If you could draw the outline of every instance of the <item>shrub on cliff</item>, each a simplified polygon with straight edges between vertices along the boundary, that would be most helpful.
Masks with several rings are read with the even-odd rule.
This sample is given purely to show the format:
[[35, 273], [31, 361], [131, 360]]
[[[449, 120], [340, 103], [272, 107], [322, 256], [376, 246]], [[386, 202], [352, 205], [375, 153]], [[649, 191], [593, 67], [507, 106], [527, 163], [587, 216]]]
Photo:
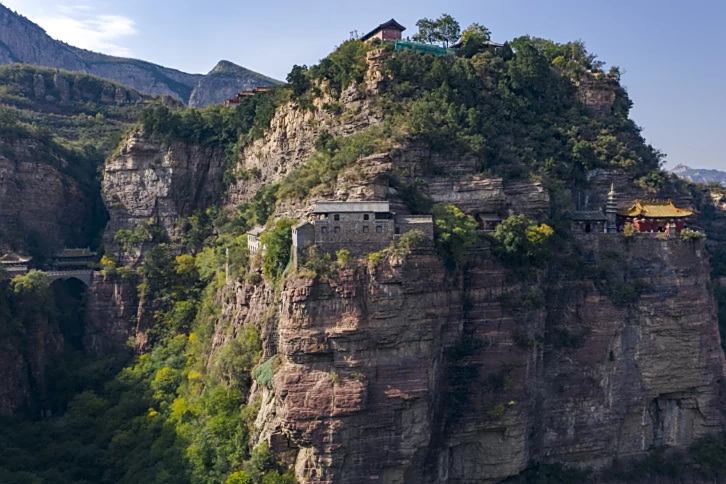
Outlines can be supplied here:
[[269, 228], [265, 230], [260, 238], [260, 242], [265, 248], [262, 267], [264, 276], [271, 281], [278, 280], [287, 266], [290, 260], [292, 239], [291, 234], [291, 229], [295, 222], [289, 219], [280, 219], [273, 223]]
[[507, 260], [519, 264], [540, 262], [547, 253], [549, 242], [554, 233], [553, 229], [547, 224], [538, 224], [534, 222], [525, 215], [512, 215], [503, 220], [494, 231], [493, 238], [497, 244], [496, 249], [499, 254]]
[[453, 204], [440, 204], [433, 207], [433, 211], [436, 245], [439, 252], [449, 266], [461, 265], [465, 262], [467, 250], [475, 246], [478, 239], [477, 229], [478, 225], [474, 218], [466, 214]]
[[36, 270], [30, 270], [27, 274], [15, 276], [11, 281], [11, 286], [15, 294], [28, 294], [39, 295], [48, 290], [51, 284], [51, 278], [44, 272]]
[[681, 232], [680, 236], [683, 241], [694, 241], [706, 239], [706, 235], [702, 232], [692, 229], [688, 228], [684, 228]]
[[460, 53], [466, 57], [472, 57], [477, 54], [484, 52], [487, 44], [490, 41], [491, 33], [488, 28], [479, 24], [475, 23], [468, 27], [462, 32], [461, 39], [461, 46]]
[[321, 136], [316, 144], [317, 150], [307, 162], [297, 167], [285, 178], [281, 181], [275, 193], [276, 199], [303, 199], [317, 186], [331, 186], [336, 180], [338, 175], [342, 170], [361, 158], [379, 152], [384, 152], [392, 147], [395, 136], [390, 127], [386, 125], [378, 125], [358, 132], [350, 136], [339, 138], [333, 138], [329, 136]]
[[349, 40], [344, 42], [325, 58], [321, 60], [319, 64], [310, 68], [310, 75], [313, 79], [326, 81], [333, 92], [339, 94], [353, 82], [361, 82], [363, 79], [368, 67], [366, 60], [366, 55], [370, 47], [368, 44], [359, 40]]

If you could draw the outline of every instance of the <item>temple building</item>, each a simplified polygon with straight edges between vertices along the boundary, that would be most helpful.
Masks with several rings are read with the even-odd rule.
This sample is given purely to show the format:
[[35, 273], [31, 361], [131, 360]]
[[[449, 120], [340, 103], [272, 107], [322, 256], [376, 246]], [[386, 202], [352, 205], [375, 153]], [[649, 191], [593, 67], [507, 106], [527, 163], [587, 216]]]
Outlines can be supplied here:
[[14, 253], [13, 252], [0, 256], [0, 272], [4, 272], [7, 276], [12, 277], [25, 274], [30, 270], [30, 265], [33, 257], [25, 256]]
[[604, 209], [584, 209], [573, 212], [570, 216], [573, 228], [577, 228], [579, 232], [586, 233], [614, 233], [618, 231], [617, 222], [617, 194], [612, 183], [611, 188], [607, 195], [607, 200]]
[[[261, 226], [256, 226], [247, 232], [247, 240], [249, 252], [252, 257], [264, 248], [261, 246], [260, 237], [265, 228]], [[264, 250], [261, 251], [264, 252]]]
[[645, 201], [637, 200], [627, 209], [622, 211], [618, 214], [619, 222], [619, 226], [623, 226], [628, 223], [632, 225], [637, 232], [665, 232], [674, 229], [676, 233], [679, 233], [685, 228], [689, 218], [693, 216], [693, 211], [675, 206], [671, 200], [665, 201]]
[[434, 234], [432, 215], [399, 215], [392, 211], [388, 201], [320, 201], [315, 203], [312, 222], [303, 222], [294, 227], [292, 233], [293, 251], [296, 253], [312, 245], [326, 252], [347, 249], [352, 253], [358, 255], [380, 250], [387, 246], [401, 235], [414, 230], [421, 232], [426, 238], [433, 240]]
[[56, 271], [71, 270], [85, 270], [95, 268], [97, 260], [97, 253], [87, 248], [66, 248], [52, 256], [51, 268]]
[[380, 42], [401, 40], [402, 32], [407, 29], [393, 19], [390, 20], [381, 24], [368, 33], [361, 37], [362, 41], [367, 42], [382, 41]]

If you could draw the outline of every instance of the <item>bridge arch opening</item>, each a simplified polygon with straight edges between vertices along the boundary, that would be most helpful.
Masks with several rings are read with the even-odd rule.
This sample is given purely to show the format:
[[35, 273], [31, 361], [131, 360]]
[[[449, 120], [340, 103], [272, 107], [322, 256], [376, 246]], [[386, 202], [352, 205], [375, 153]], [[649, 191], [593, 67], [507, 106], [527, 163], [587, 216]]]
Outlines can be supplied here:
[[88, 286], [85, 281], [75, 277], [59, 278], [54, 281], [51, 286], [55, 303], [55, 308], [58, 325], [66, 345], [70, 349], [78, 351], [83, 350], [83, 342], [85, 331], [84, 317]]

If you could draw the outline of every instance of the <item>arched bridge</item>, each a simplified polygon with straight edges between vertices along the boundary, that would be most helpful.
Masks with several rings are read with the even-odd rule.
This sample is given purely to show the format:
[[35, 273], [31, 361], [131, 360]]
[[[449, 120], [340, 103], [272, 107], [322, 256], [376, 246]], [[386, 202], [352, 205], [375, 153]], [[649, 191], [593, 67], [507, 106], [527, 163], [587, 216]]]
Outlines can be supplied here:
[[90, 269], [86, 269], [82, 270], [75, 269], [73, 270], [55, 270], [47, 271], [46, 275], [52, 279], [50, 280], [65, 280], [74, 278], [79, 280], [85, 284], [86, 286], [90, 286], [93, 276], [94, 271]]

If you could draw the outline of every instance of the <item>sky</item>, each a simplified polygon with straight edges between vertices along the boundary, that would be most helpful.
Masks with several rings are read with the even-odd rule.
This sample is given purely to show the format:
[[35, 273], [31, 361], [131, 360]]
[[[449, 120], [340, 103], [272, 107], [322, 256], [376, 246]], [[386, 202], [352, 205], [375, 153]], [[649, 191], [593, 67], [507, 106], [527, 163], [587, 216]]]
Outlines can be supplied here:
[[608, 65], [618, 65], [624, 73], [621, 79], [635, 105], [631, 116], [642, 128], [647, 141], [666, 155], [667, 167], [682, 163], [699, 168], [726, 169], [726, 90], [723, 85], [726, 74], [726, 0], [405, 0], [401, 1], [297, 0], [255, 1], [239, 0], [0, 0], [4, 4], [42, 26], [50, 35], [73, 45], [110, 54], [135, 57], [190, 72], [207, 72], [222, 58], [283, 81], [293, 64], [314, 64], [357, 30], [361, 34], [392, 17], [409, 28], [404, 34], [414, 34], [416, 19], [451, 13], [463, 27], [475, 21], [489, 27], [494, 41], [502, 42], [524, 34], [562, 41], [581, 40]]

